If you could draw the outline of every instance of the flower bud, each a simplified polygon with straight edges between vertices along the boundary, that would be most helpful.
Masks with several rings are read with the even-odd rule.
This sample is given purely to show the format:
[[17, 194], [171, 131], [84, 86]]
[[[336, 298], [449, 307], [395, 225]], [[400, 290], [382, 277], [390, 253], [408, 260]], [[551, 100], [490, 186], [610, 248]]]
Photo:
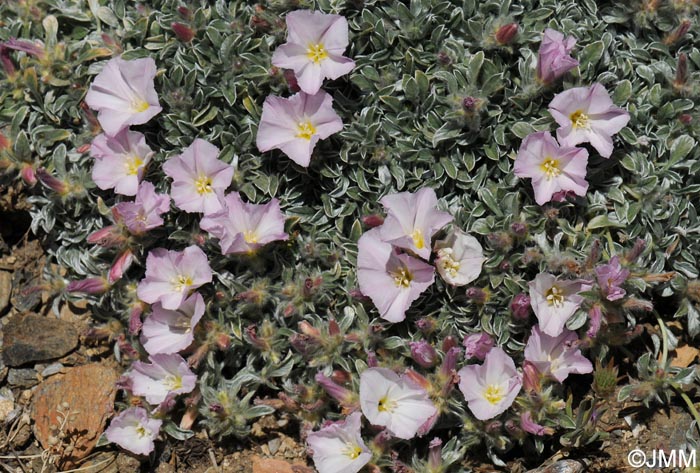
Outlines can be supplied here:
[[351, 378], [350, 373], [344, 370], [339, 369], [335, 369], [332, 373], [330, 377], [334, 382], [341, 384], [345, 384], [350, 382]]
[[412, 359], [422, 367], [429, 368], [435, 365], [437, 361], [437, 352], [427, 341], [420, 341], [418, 342], [411, 342], [409, 343]]
[[443, 352], [447, 353], [449, 351], [453, 348], [458, 347], [459, 343], [456, 337], [449, 335], [444, 338], [441, 347]]
[[362, 223], [368, 228], [372, 228], [380, 226], [384, 223], [384, 217], [380, 215], [376, 214], [372, 214], [370, 215], [366, 215], [362, 217]]
[[11, 144], [9, 138], [7, 138], [1, 131], [0, 133], [0, 152], [6, 149], [9, 149]]
[[[24, 164], [20, 172], [20, 176], [27, 185], [32, 186], [36, 184], [37, 180], [35, 171], [32, 165], [28, 164]], [[0, 151], [2, 148], [2, 143], [0, 143]]]
[[90, 143], [86, 143], [77, 148], [76, 151], [81, 154], [87, 153], [90, 149], [91, 148], [91, 144]]
[[47, 187], [53, 190], [61, 195], [67, 195], [69, 190], [68, 185], [64, 182], [51, 175], [45, 168], [41, 167], [36, 170], [36, 175], [41, 183]]
[[141, 317], [143, 310], [143, 304], [140, 302], [136, 302], [132, 307], [129, 317], [129, 333], [132, 335], [137, 335], [141, 329], [142, 323]]
[[92, 233], [86, 239], [88, 243], [97, 245], [106, 248], [122, 246], [126, 241], [126, 238], [117, 226], [111, 224], [110, 226], [103, 228]]
[[495, 36], [496, 42], [501, 45], [507, 45], [511, 43], [518, 33], [518, 24], [513, 22], [505, 25], [500, 26], [497, 30]]
[[484, 304], [489, 300], [490, 296], [489, 292], [485, 289], [475, 287], [471, 287], [466, 290], [466, 295], [468, 299], [477, 304]]
[[423, 317], [416, 321], [415, 325], [421, 332], [425, 334], [429, 334], [433, 332], [436, 328], [436, 324], [435, 320], [431, 317]]
[[191, 41], [194, 38], [195, 34], [194, 30], [190, 27], [182, 23], [178, 22], [171, 22], [171, 28], [180, 41], [187, 43]]
[[479, 103], [479, 99], [475, 98], [471, 96], [467, 96], [462, 100], [462, 104], [463, 108], [467, 111], [474, 111], [477, 107]]
[[596, 338], [599, 332], [601, 326], [602, 320], [602, 310], [600, 304], [594, 304], [591, 308], [588, 313], [589, 319], [589, 327], [587, 331], [587, 336], [592, 339]]
[[24, 52], [27, 54], [34, 56], [38, 59], [43, 59], [46, 54], [45, 50], [44, 45], [36, 43], [31, 41], [12, 38], [7, 41], [3, 44], [6, 48]]
[[437, 59], [440, 64], [444, 66], [447, 66], [451, 64], [452, 60], [447, 52], [443, 51], [439, 51], [437, 55]]
[[316, 328], [306, 321], [302, 321], [298, 323], [298, 327], [299, 331], [310, 338], [319, 340], [321, 337], [321, 332]]
[[500, 250], [504, 252], [508, 252], [512, 249], [513, 241], [512, 236], [505, 232], [495, 232], [488, 235], [487, 238], [491, 246], [495, 249]]
[[331, 319], [328, 324], [328, 332], [330, 336], [336, 336], [340, 334], [341, 332], [340, 328], [337, 322], [333, 319]]
[[530, 393], [539, 393], [541, 390], [541, 376], [535, 365], [530, 362], [526, 360], [523, 363], [523, 388], [525, 392]]
[[511, 302], [510, 307], [512, 313], [514, 318], [521, 320], [525, 320], [529, 317], [531, 306], [531, 299], [526, 293], [520, 293], [515, 295]]
[[685, 125], [689, 125], [691, 124], [693, 120], [693, 116], [687, 113], [683, 113], [678, 118], [681, 123]]
[[682, 40], [684, 36], [688, 33], [692, 25], [691, 21], [688, 19], [684, 19], [681, 23], [673, 32], [669, 33], [663, 41], [665, 45], [670, 46]]
[[109, 283], [112, 284], [122, 278], [123, 274], [128, 270], [134, 260], [134, 256], [131, 250], [127, 249], [120, 255], [118, 257], [111, 268], [109, 272], [108, 279]]
[[680, 53], [678, 57], [677, 67], [676, 74], [674, 82], [674, 86], [678, 87], [682, 86], [686, 84], [688, 80], [688, 64], [687, 55], [684, 53]]
[[221, 332], [216, 334], [215, 339], [215, 344], [219, 350], [223, 351], [227, 350], [231, 348], [231, 336], [225, 333]]
[[179, 6], [177, 9], [178, 13], [182, 16], [183, 19], [189, 20], [192, 18], [192, 14], [191, 10], [187, 7], [183, 6]]
[[410, 368], [409, 368], [404, 371], [404, 376], [417, 386], [418, 386], [427, 391], [429, 391], [431, 387], [430, 381], [425, 377], [416, 371]]
[[486, 356], [495, 345], [495, 341], [492, 336], [484, 332], [476, 333], [470, 335], [465, 338], [463, 344], [465, 348], [465, 357], [467, 360], [474, 358], [483, 361]]
[[436, 437], [430, 441], [429, 445], [428, 464], [428, 468], [430, 473], [437, 473], [442, 471], [442, 459], [441, 455], [442, 451], [442, 446], [443, 442], [440, 438]]
[[8, 77], [14, 76], [16, 72], [16, 69], [10, 57], [9, 52], [10, 50], [0, 43], [0, 65]]
[[646, 241], [638, 237], [633, 247], [630, 251], [626, 253], [624, 257], [627, 262], [631, 263], [637, 260], [646, 247]]
[[317, 372], [315, 379], [318, 384], [324, 389], [327, 394], [338, 402], [341, 406], [346, 407], [354, 406], [357, 402], [355, 394], [350, 390], [335, 383], [321, 372]]
[[67, 292], [74, 293], [76, 292], [88, 294], [102, 294], [109, 290], [110, 286], [107, 280], [102, 277], [93, 277], [82, 280], [72, 281], [66, 287]]
[[367, 354], [367, 366], [371, 368], [376, 367], [379, 365], [378, 360], [374, 351], [368, 351]]
[[520, 237], [526, 236], [527, 232], [528, 232], [528, 228], [526, 223], [517, 222], [513, 222], [510, 227], [511, 231], [515, 236]]
[[521, 426], [523, 430], [527, 432], [537, 436], [551, 435], [555, 432], [552, 428], [543, 426], [538, 424], [532, 419], [532, 414], [528, 411], [526, 411], [521, 414]]
[[299, 86], [298, 82], [293, 70], [285, 69], [283, 75], [288, 85], [290, 92], [295, 93], [301, 90]]

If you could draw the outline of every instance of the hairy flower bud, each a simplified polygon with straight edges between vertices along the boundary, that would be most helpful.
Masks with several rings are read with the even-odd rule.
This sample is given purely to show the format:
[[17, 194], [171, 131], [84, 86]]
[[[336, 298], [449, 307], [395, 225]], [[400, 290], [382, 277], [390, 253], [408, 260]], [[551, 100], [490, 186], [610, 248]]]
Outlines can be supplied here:
[[[20, 175], [22, 179], [27, 185], [32, 186], [36, 184], [37, 180], [35, 170], [31, 164], [25, 163], [22, 167], [21, 172], [20, 170]], [[0, 151], [2, 148], [2, 144], [0, 141]]]
[[356, 408], [357, 400], [354, 392], [333, 382], [331, 379], [320, 372], [316, 372], [315, 379], [318, 384], [324, 389], [327, 394], [338, 402], [342, 406], [348, 408], [352, 406]]
[[425, 334], [429, 334], [433, 332], [436, 328], [436, 324], [435, 320], [431, 317], [422, 317], [416, 321], [415, 325], [421, 332]]
[[438, 473], [442, 471], [442, 459], [441, 455], [442, 451], [442, 446], [443, 442], [440, 438], [436, 437], [430, 441], [429, 446], [428, 463], [429, 473]]
[[45, 168], [41, 167], [36, 170], [36, 175], [41, 183], [59, 194], [63, 196], [68, 194], [69, 188], [67, 184], [52, 175], [45, 169]]
[[534, 364], [529, 361], [525, 360], [523, 363], [523, 389], [528, 393], [539, 393], [541, 390], [541, 376]]
[[663, 41], [665, 45], [670, 46], [682, 40], [684, 36], [688, 33], [692, 25], [691, 20], [687, 19], [684, 19], [677, 28], [666, 36]]
[[488, 291], [485, 289], [475, 287], [471, 287], [466, 290], [466, 295], [468, 299], [477, 304], [485, 304], [488, 300], [490, 296]]
[[587, 336], [592, 339], [596, 338], [599, 332], [601, 326], [602, 320], [602, 310], [600, 304], [594, 304], [590, 309], [588, 313], [589, 319], [589, 327], [587, 331]]
[[195, 35], [195, 31], [190, 27], [182, 23], [178, 22], [172, 22], [171, 27], [173, 31], [180, 41], [187, 43], [193, 39]]
[[427, 391], [431, 389], [431, 384], [429, 380], [421, 374], [410, 368], [409, 368], [404, 372], [405, 377], [409, 379], [416, 385]]
[[91, 244], [95, 244], [102, 247], [108, 248], [121, 246], [126, 242], [126, 238], [118, 226], [110, 225], [110, 226], [103, 228], [92, 233], [87, 237], [86, 241]]
[[513, 22], [501, 26], [496, 30], [495, 37], [497, 43], [501, 45], [506, 45], [510, 44], [517, 35], [519, 27], [517, 23]]
[[437, 361], [437, 353], [430, 343], [423, 341], [411, 342], [409, 343], [412, 359], [422, 367], [427, 368], [434, 366]]
[[500, 250], [504, 252], [508, 252], [512, 249], [513, 239], [511, 235], [506, 232], [497, 232], [493, 233], [490, 233], [487, 238], [491, 246], [495, 249]]
[[39, 59], [45, 58], [46, 52], [43, 44], [39, 44], [31, 41], [12, 38], [3, 44], [6, 48], [24, 52], [27, 54], [34, 56]]
[[687, 113], [683, 113], [678, 118], [681, 123], [685, 125], [690, 125], [693, 121], [693, 116]]
[[110, 286], [109, 282], [103, 277], [93, 277], [82, 280], [72, 281], [66, 287], [67, 292], [74, 293], [76, 292], [88, 294], [102, 294], [109, 290]]
[[443, 352], [447, 353], [451, 349], [459, 346], [459, 342], [457, 338], [451, 335], [448, 335], [443, 339], [441, 347]]
[[678, 88], [683, 86], [687, 83], [688, 79], [688, 59], [686, 53], [679, 53], [675, 78], [674, 82], [674, 86]]
[[511, 224], [510, 228], [512, 233], [517, 237], [523, 237], [527, 235], [528, 229], [528, 228], [526, 223], [519, 222], [515, 222]]
[[112, 284], [122, 278], [123, 274], [129, 269], [134, 260], [134, 256], [131, 250], [127, 249], [122, 253], [118, 256], [114, 263], [109, 272], [108, 279], [109, 283]]
[[362, 217], [362, 223], [368, 228], [372, 228], [380, 226], [384, 223], [384, 217], [378, 214], [369, 214], [371, 215], [366, 215]]
[[495, 345], [495, 341], [492, 336], [484, 332], [471, 334], [465, 338], [463, 343], [465, 348], [465, 358], [468, 359], [474, 358], [483, 361], [487, 354]]
[[521, 320], [526, 320], [529, 316], [531, 308], [531, 300], [529, 296], [525, 293], [520, 293], [515, 295], [510, 304], [510, 309], [512, 313], [514, 318]]
[[129, 317], [128, 327], [130, 335], [137, 335], [141, 329], [143, 324], [141, 318], [142, 313], [144, 308], [143, 303], [137, 302], [132, 306]]
[[632, 263], [636, 261], [638, 257], [639, 257], [646, 247], [646, 241], [640, 238], [637, 238], [632, 249], [625, 254], [624, 258], [628, 263]]

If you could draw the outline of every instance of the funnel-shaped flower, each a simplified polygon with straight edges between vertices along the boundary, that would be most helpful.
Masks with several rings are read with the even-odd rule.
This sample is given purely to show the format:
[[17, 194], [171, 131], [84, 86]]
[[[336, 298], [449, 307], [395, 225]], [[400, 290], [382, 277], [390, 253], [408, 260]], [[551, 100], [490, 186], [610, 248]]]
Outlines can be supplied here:
[[437, 413], [437, 409], [424, 389], [416, 385], [406, 377], [400, 377], [394, 371], [384, 368], [369, 368], [362, 372], [360, 380], [360, 400], [362, 412], [372, 424], [386, 427], [393, 436], [403, 439], [412, 439], [423, 424]]
[[307, 438], [307, 444], [313, 450], [312, 457], [318, 473], [358, 473], [370, 460], [372, 455], [361, 436], [361, 414], [356, 412], [351, 414], [343, 421], [333, 423], [315, 432], [310, 433]]
[[548, 273], [540, 273], [528, 284], [532, 308], [538, 320], [542, 332], [554, 338], [562, 333], [567, 322], [580, 306], [584, 298], [577, 294], [583, 290], [583, 282], [575, 280], [561, 280]]
[[379, 227], [382, 240], [400, 248], [408, 249], [426, 260], [430, 258], [431, 250], [431, 239], [434, 234], [454, 218], [448, 213], [437, 210], [438, 199], [433, 188], [423, 188], [415, 193], [405, 192], [387, 195], [380, 200], [388, 214], [383, 225]]
[[93, 182], [101, 189], [114, 189], [114, 193], [132, 196], [136, 194], [146, 166], [154, 153], [146, 143], [145, 136], [141, 133], [124, 129], [112, 136], [103, 133], [95, 137], [90, 147], [90, 154], [96, 160], [92, 171]]
[[524, 351], [525, 359], [533, 364], [541, 374], [553, 376], [557, 381], [562, 382], [572, 373], [577, 374], [591, 373], [593, 369], [591, 362], [582, 355], [577, 343], [579, 339], [575, 332], [565, 329], [557, 337], [552, 337], [542, 332], [539, 326], [534, 326]]
[[105, 431], [105, 435], [108, 441], [114, 443], [127, 450], [139, 455], [148, 455], [155, 449], [154, 441], [158, 435], [163, 421], [149, 418], [148, 413], [145, 408], [137, 407], [132, 407], [120, 413], [117, 417], [113, 418], [109, 426]]
[[588, 153], [584, 148], [566, 147], [561, 147], [548, 132], [537, 132], [529, 135], [524, 139], [518, 152], [514, 165], [514, 172], [516, 176], [523, 178], [531, 178], [536, 201], [540, 206], [552, 200], [553, 195], [561, 191], [571, 191], [580, 196], [585, 196], [588, 186], [586, 179]]
[[463, 286], [477, 279], [481, 271], [483, 263], [486, 259], [483, 254], [483, 250], [477, 239], [459, 229], [453, 229], [445, 239], [436, 241], [434, 246], [437, 256], [435, 263], [438, 271], [442, 278], [449, 284], [455, 286]]
[[293, 70], [297, 79], [298, 84], [302, 91], [309, 94], [314, 94], [318, 92], [322, 85], [324, 78], [335, 79], [350, 72], [354, 68], [355, 64], [352, 59], [342, 56], [349, 43], [347, 21], [343, 16], [328, 14], [316, 11], [297, 10], [287, 14], [286, 19], [288, 34], [286, 43], [278, 47], [272, 57], [272, 64], [279, 67]]
[[358, 242], [357, 275], [361, 292], [370, 298], [379, 311], [381, 317], [391, 322], [399, 322], [405, 319], [405, 312], [410, 306], [434, 281], [434, 268], [418, 259], [405, 254], [398, 254], [391, 245], [382, 241], [379, 236], [379, 228], [366, 232]]
[[169, 310], [177, 310], [191, 291], [212, 281], [212, 274], [206, 254], [196, 246], [189, 246], [181, 252], [159, 248], [153, 250], [147, 255], [145, 277], [139, 284], [137, 288], [137, 295], [143, 301], [150, 304], [160, 302], [162, 307]]
[[160, 303], [153, 304], [152, 313], [143, 323], [141, 338], [142, 345], [149, 354], [169, 354], [176, 353], [188, 347], [194, 341], [194, 329], [204, 314], [205, 310], [205, 303], [200, 293], [195, 293], [184, 301], [177, 310], [168, 310], [163, 308]]
[[149, 404], [157, 405], [165, 401], [169, 394], [179, 394], [191, 392], [196, 387], [197, 377], [189, 368], [186, 361], [178, 354], [157, 354], [149, 356], [150, 364], [139, 361], [135, 361], [129, 371], [124, 375], [133, 394], [139, 396], [144, 396]]
[[522, 385], [521, 377], [516, 370], [513, 360], [499, 347], [494, 347], [486, 356], [483, 365], [469, 365], [462, 368], [458, 373], [460, 378], [459, 387], [464, 396], [473, 415], [480, 420], [490, 419], [502, 413], [511, 406]]
[[139, 186], [134, 202], [121, 202], [115, 205], [114, 210], [118, 218], [122, 220], [124, 224], [128, 229], [130, 233], [137, 235], [144, 233], [154, 228], [161, 226], [164, 222], [160, 215], [169, 211], [170, 207], [170, 196], [166, 194], [160, 194], [156, 193], [154, 185], [150, 182], [144, 181]]
[[98, 120], [107, 135], [114, 135], [130, 125], [144, 124], [161, 111], [154, 83], [157, 68], [155, 62], [152, 58], [144, 58], [127, 61], [120, 57], [116, 57], [107, 62], [103, 69], [96, 77], [90, 87], [85, 100], [89, 107], [98, 112]]
[[566, 37], [561, 33], [555, 30], [547, 28], [544, 33], [538, 54], [537, 73], [537, 77], [543, 84], [548, 84], [560, 77], [570, 70], [579, 65], [578, 61], [569, 55], [571, 51], [576, 43], [576, 39], [572, 36]]
[[268, 96], [263, 105], [263, 111], [256, 139], [257, 148], [263, 153], [273, 149], [279, 149], [300, 166], [308, 167], [312, 153], [318, 141], [326, 138], [342, 129], [343, 125], [340, 118], [332, 107], [333, 98], [323, 90], [313, 95], [300, 92], [288, 98]]
[[177, 207], [187, 212], [200, 212], [207, 214], [220, 211], [223, 207], [220, 200], [225, 190], [231, 183], [234, 173], [233, 167], [218, 159], [219, 149], [207, 141], [200, 139], [195, 139], [193, 143], [180, 154], [171, 158], [163, 165], [164, 173], [173, 179], [171, 190], [171, 195]]
[[609, 158], [613, 150], [612, 136], [626, 126], [630, 119], [629, 113], [623, 109], [615, 106], [604, 86], [595, 82], [591, 87], [581, 87], [569, 89], [555, 96], [549, 106], [549, 110], [555, 120], [560, 126], [557, 130], [557, 139], [562, 146], [570, 147], [580, 143], [589, 142], [598, 152], [602, 157]]
[[225, 207], [222, 211], [204, 216], [200, 222], [200, 227], [214, 237], [218, 238], [222, 254], [241, 253], [253, 252], [270, 242], [278, 240], [288, 240], [288, 235], [284, 232], [285, 216], [281, 213], [278, 199], [273, 199], [266, 204], [255, 204], [243, 202], [238, 192], [233, 192], [226, 195], [223, 201]]

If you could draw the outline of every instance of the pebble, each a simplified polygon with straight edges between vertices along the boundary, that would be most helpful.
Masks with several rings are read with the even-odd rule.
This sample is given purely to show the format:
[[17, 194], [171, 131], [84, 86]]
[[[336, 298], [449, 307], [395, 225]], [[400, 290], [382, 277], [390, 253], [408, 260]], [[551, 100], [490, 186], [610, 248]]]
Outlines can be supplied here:
[[73, 324], [55, 318], [42, 316], [30, 313], [24, 316], [12, 317], [8, 324], [3, 328], [3, 359], [6, 365], [13, 367], [18, 367], [30, 362], [44, 361], [62, 357], [78, 346], [78, 334]]
[[22, 388], [28, 388], [39, 384], [38, 373], [34, 368], [27, 368], [21, 369], [13, 368], [8, 371], [7, 382], [10, 386]]
[[528, 471], [527, 473], [583, 473], [585, 466], [581, 462], [574, 460], [561, 460], [547, 466], [543, 466], [537, 469]]
[[16, 416], [18, 412], [15, 409], [14, 395], [10, 389], [6, 387], [2, 387], [4, 388], [0, 388], [0, 424], [4, 423], [8, 423], [12, 421]]
[[10, 272], [4, 271], [0, 271], [0, 313], [2, 313], [9, 305], [12, 288], [12, 276]]

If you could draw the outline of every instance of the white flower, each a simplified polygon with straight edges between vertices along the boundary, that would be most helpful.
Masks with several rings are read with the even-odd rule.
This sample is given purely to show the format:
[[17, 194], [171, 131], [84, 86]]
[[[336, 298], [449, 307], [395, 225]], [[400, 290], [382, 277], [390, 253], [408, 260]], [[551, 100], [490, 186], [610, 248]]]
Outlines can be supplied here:
[[153, 451], [154, 447], [154, 440], [158, 435], [162, 422], [161, 420], [153, 419], [149, 418], [147, 411], [139, 406], [125, 410], [112, 420], [109, 426], [105, 431], [105, 436], [110, 442], [115, 443], [121, 447], [136, 454], [147, 455]]
[[477, 239], [459, 229], [453, 229], [445, 239], [436, 241], [434, 249], [437, 255], [435, 262], [438, 271], [442, 278], [449, 284], [455, 286], [463, 286], [477, 279], [482, 269], [483, 262], [487, 259], [483, 255], [483, 250]]
[[586, 288], [580, 280], [561, 280], [548, 273], [540, 273], [529, 284], [529, 292], [531, 300], [531, 306], [539, 322], [542, 332], [553, 337], [559, 336], [564, 329], [566, 323], [580, 306], [584, 298], [577, 294]]
[[437, 413], [437, 409], [424, 389], [417, 386], [405, 377], [401, 377], [391, 370], [384, 368], [368, 368], [361, 374], [360, 383], [360, 400], [362, 412], [372, 424], [386, 427], [393, 436], [403, 439], [412, 439], [424, 423]]
[[138, 396], [144, 396], [148, 403], [155, 405], [162, 403], [170, 393], [178, 394], [191, 392], [196, 387], [197, 377], [189, 368], [186, 362], [179, 354], [156, 354], [149, 356], [150, 365], [136, 360], [132, 365], [132, 369], [124, 376], [129, 380], [132, 393]]
[[308, 435], [307, 444], [313, 450], [312, 457], [317, 470], [321, 473], [357, 473], [370, 461], [372, 454], [363, 441], [360, 433], [361, 423], [361, 415], [358, 411], [349, 415], [344, 421], [334, 423]]

